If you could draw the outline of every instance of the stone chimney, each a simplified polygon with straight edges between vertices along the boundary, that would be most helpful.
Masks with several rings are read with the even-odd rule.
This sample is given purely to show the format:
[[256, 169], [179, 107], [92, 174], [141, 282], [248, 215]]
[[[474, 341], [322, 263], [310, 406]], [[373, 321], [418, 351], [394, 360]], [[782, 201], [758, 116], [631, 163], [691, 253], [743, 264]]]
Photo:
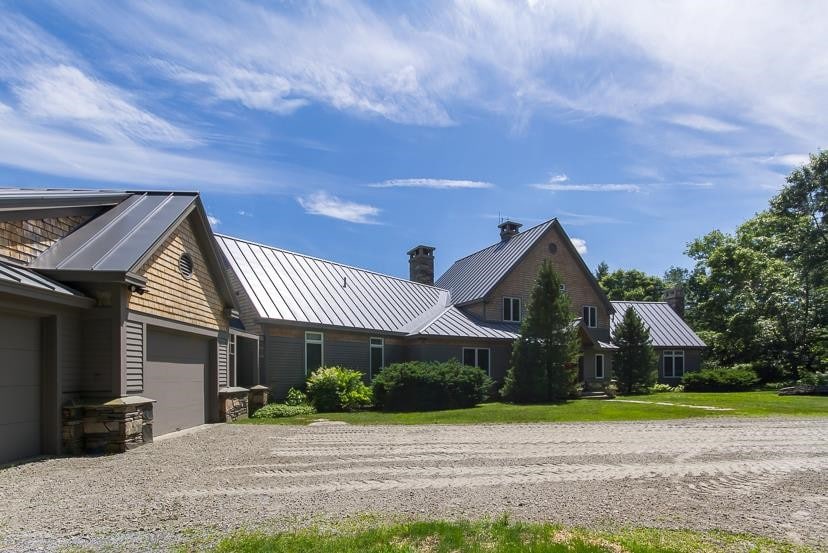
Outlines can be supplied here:
[[678, 286], [665, 290], [663, 297], [664, 301], [681, 317], [684, 318], [685, 308], [685, 300], [683, 288]]
[[434, 285], [434, 247], [419, 245], [407, 252], [409, 256], [410, 276], [410, 280], [418, 283], [430, 285]]
[[507, 220], [497, 226], [500, 230], [500, 236], [502, 241], [506, 241], [514, 236], [519, 233], [519, 229], [522, 225], [522, 224], [509, 220]]

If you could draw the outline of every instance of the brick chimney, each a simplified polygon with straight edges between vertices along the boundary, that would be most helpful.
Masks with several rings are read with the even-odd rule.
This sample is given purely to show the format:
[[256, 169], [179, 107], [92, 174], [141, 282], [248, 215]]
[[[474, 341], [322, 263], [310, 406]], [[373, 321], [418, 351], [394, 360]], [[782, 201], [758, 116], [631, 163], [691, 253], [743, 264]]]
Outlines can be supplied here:
[[419, 245], [406, 252], [409, 256], [410, 276], [410, 280], [418, 283], [430, 285], [434, 285], [434, 247]]
[[507, 220], [497, 226], [500, 230], [500, 236], [502, 241], [506, 241], [514, 236], [519, 233], [519, 229], [522, 225], [522, 224], [509, 220]]
[[681, 317], [684, 318], [685, 308], [685, 300], [683, 288], [678, 286], [665, 290], [663, 297], [664, 301]]

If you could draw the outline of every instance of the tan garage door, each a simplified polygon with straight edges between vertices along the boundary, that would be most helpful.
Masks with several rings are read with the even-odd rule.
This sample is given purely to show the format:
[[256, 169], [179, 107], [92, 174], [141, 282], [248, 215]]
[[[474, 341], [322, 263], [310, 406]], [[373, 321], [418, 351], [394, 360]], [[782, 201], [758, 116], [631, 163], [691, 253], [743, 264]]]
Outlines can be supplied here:
[[0, 464], [41, 454], [41, 401], [40, 382], [41, 378], [40, 355], [40, 319], [23, 317], [0, 313]]
[[144, 396], [157, 401], [154, 408], [153, 434], [156, 436], [205, 423], [206, 374], [208, 365], [208, 340], [195, 335], [171, 332], [147, 326], [146, 361], [144, 367]]

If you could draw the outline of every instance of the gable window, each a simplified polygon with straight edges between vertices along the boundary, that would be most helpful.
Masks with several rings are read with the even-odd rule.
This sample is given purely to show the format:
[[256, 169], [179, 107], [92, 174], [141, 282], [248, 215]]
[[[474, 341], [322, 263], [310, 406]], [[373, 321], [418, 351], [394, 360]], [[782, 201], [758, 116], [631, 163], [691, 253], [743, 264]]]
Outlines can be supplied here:
[[371, 378], [380, 372], [384, 366], [384, 338], [370, 338], [370, 372], [369, 374]]
[[305, 372], [306, 376], [325, 364], [324, 363], [324, 335], [320, 332], [305, 332]]
[[604, 379], [604, 354], [595, 354], [595, 379]]
[[503, 297], [503, 321], [520, 322], [521, 318], [521, 303], [519, 298], [507, 297]]
[[481, 348], [463, 347], [463, 364], [469, 366], [477, 367], [485, 371], [490, 376], [490, 349], [486, 348]]
[[665, 350], [663, 354], [663, 376], [666, 378], [681, 378], [684, 373], [684, 350]]
[[594, 328], [597, 327], [597, 308], [594, 306], [583, 306], [583, 320], [585, 325], [590, 328]]

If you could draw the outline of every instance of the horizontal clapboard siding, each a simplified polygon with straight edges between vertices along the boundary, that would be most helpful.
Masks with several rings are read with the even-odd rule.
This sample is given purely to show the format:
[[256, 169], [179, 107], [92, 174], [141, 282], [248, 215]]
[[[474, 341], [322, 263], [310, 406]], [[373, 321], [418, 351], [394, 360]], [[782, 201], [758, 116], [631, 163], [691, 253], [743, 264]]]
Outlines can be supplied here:
[[221, 334], [218, 339], [218, 381], [219, 387], [223, 387], [228, 386], [228, 338], [226, 334]]
[[144, 327], [143, 323], [132, 321], [126, 321], [126, 372], [127, 382], [126, 389], [127, 393], [138, 393], [143, 392], [144, 386], [143, 378], [144, 374]]

